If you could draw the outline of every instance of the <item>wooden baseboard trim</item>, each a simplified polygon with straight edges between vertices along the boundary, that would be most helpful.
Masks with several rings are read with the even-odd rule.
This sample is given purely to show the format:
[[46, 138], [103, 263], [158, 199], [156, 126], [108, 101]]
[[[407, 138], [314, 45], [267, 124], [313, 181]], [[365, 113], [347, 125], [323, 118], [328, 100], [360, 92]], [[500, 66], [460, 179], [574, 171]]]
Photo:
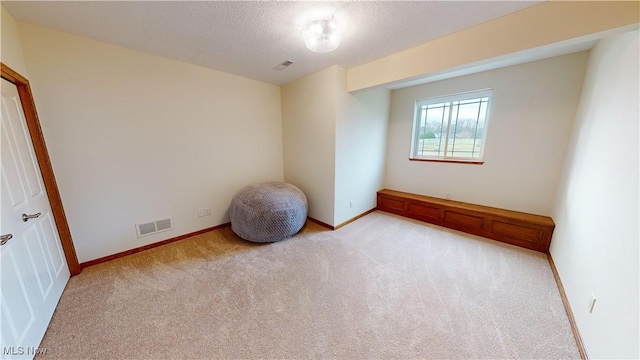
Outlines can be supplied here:
[[373, 208], [346, 221], [336, 226], [334, 226], [327, 224], [323, 222], [310, 217], [308, 217], [308, 220], [326, 228], [332, 230], [336, 230], [353, 222], [371, 213], [377, 209]]
[[576, 324], [570, 304], [567, 297], [556, 267], [552, 257], [550, 253], [546, 253], [547, 257], [560, 293], [562, 300], [576, 343], [580, 356], [582, 360], [587, 360], [588, 358], [583, 342]]
[[371, 213], [376, 210], [376, 208], [372, 208], [374, 209], [371, 209], [344, 222], [338, 225], [333, 229], [336, 230], [357, 220]]
[[310, 217], [306, 218], [310, 221], [315, 223], [321, 226], [331, 230], [335, 230], [335, 227], [331, 225], [327, 224], [323, 222]]
[[204, 229], [161, 241], [121, 252], [85, 262], [81, 263], [80, 266], [82, 269], [119, 258], [140, 252], [164, 245], [198, 235], [230, 226], [230, 223], [225, 223], [220, 225]]
[[[147, 250], [181, 240], [208, 232], [220, 229], [231, 225], [231, 223], [225, 223], [220, 225], [186, 234], [158, 242], [146, 245], [96, 259], [81, 263], [80, 266], [82, 269], [119, 258]], [[347, 221], [342, 223], [335, 227], [310, 217], [308, 217], [308, 220], [331, 230], [336, 230], [362, 217], [367, 215], [376, 210], [375, 208], [363, 213]]]

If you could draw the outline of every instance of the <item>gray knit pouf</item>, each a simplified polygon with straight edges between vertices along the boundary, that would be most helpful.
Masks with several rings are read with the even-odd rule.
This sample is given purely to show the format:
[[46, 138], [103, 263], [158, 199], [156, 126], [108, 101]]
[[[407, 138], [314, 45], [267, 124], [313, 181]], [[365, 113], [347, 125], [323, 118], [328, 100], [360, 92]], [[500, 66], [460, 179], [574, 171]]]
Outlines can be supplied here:
[[308, 206], [305, 194], [299, 189], [293, 185], [281, 182], [268, 182], [249, 185], [241, 189], [232, 199], [230, 210], [231, 226], [233, 231], [243, 239], [254, 242], [276, 242], [290, 237], [298, 232], [304, 226], [307, 216]]

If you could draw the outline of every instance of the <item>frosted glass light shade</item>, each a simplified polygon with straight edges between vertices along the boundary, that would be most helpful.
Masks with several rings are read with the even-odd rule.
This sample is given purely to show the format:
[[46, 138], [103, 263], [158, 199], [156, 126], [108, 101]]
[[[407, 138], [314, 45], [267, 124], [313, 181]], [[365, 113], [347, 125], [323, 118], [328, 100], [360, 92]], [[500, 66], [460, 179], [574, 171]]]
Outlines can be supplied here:
[[315, 20], [311, 20], [306, 23], [303, 30], [303, 34], [306, 46], [310, 50], [319, 53], [323, 53], [333, 51], [339, 46], [341, 38], [338, 29], [336, 21], [333, 19], [317, 19]]

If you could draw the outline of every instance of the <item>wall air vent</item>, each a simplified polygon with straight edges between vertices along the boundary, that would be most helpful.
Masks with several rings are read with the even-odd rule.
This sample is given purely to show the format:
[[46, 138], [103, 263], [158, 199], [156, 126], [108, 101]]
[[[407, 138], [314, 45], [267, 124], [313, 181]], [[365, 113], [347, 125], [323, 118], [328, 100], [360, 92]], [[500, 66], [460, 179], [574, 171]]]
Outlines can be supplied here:
[[173, 224], [171, 218], [167, 218], [149, 222], [140, 224], [136, 224], [137, 237], [141, 237], [153, 234], [160, 232], [171, 230], [173, 229]]
[[275, 67], [274, 66], [274, 70], [281, 71], [283, 70], [294, 63], [294, 62], [290, 60], [287, 60], [283, 62]]

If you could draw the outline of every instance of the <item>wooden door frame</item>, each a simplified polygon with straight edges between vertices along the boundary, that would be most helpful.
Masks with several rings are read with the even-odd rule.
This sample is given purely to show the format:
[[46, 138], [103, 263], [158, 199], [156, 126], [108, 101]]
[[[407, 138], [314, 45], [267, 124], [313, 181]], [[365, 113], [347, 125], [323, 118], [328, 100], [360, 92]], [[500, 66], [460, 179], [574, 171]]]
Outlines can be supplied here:
[[16, 85], [24, 112], [27, 125], [33, 145], [37, 161], [39, 166], [58, 232], [69, 270], [72, 276], [79, 274], [82, 270], [79, 263], [58, 188], [37, 113], [29, 82], [26, 78], [21, 75], [4, 64], [0, 62], [1, 74], [2, 78]]

